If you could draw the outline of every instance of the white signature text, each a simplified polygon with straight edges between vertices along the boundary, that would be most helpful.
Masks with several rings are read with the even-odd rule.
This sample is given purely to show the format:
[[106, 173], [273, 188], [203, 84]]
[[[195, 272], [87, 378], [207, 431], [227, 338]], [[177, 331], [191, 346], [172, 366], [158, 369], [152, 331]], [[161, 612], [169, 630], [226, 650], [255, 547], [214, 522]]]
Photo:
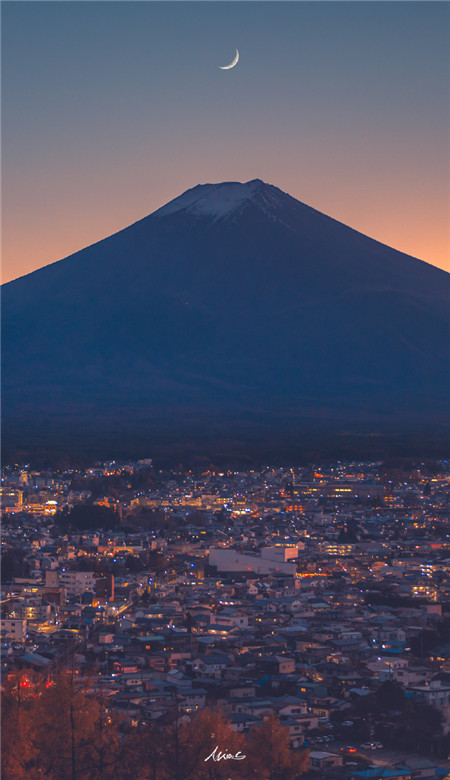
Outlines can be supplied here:
[[223, 752], [219, 750], [218, 746], [216, 746], [209, 756], [204, 759], [205, 762], [212, 758], [213, 760], [217, 762], [221, 760], [242, 760], [247, 757], [239, 751], [234, 754], [227, 752], [226, 750]]

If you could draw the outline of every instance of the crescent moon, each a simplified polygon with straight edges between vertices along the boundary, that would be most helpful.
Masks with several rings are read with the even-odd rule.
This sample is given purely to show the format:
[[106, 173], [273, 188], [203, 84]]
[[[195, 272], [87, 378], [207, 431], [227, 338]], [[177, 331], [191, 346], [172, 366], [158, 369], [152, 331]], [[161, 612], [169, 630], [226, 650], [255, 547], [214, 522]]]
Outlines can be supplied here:
[[225, 66], [219, 66], [220, 69], [230, 69], [234, 67], [237, 63], [239, 59], [239, 54], [238, 49], [236, 49], [236, 53], [234, 58], [231, 63]]

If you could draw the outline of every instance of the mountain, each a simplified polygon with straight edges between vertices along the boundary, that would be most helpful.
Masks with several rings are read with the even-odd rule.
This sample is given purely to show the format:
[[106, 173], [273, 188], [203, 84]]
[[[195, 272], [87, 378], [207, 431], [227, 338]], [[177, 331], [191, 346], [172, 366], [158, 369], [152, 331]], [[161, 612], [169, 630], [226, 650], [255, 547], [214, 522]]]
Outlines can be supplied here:
[[3, 390], [5, 452], [60, 446], [71, 448], [142, 448], [147, 452], [159, 447], [263, 448], [271, 441], [291, 446], [315, 436], [402, 436], [447, 439], [450, 405], [449, 378], [450, 274], [389, 248], [299, 202], [272, 185], [258, 181], [197, 185], [144, 219], [98, 243], [3, 286]]

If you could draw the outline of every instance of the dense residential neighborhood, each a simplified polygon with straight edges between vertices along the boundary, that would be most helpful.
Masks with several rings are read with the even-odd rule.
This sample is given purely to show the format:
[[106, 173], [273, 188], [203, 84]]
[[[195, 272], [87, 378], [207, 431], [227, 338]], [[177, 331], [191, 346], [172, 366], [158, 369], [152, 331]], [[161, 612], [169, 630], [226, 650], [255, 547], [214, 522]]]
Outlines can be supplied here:
[[[450, 770], [450, 599], [449, 462], [441, 461], [342, 462], [224, 472], [211, 465], [195, 472], [182, 468], [161, 470], [149, 460], [98, 463], [82, 469], [35, 470], [25, 465], [4, 466], [2, 477], [3, 532], [2, 547], [2, 681], [11, 696], [23, 685], [23, 696], [44, 680], [51, 691], [63, 669], [103, 699], [107, 711], [119, 719], [119, 735], [133, 736], [180, 721], [187, 729], [202, 713], [220, 712], [237, 739], [251, 739], [271, 718], [284, 735], [304, 777], [369, 778], [445, 778]], [[234, 778], [246, 768], [233, 762]]]

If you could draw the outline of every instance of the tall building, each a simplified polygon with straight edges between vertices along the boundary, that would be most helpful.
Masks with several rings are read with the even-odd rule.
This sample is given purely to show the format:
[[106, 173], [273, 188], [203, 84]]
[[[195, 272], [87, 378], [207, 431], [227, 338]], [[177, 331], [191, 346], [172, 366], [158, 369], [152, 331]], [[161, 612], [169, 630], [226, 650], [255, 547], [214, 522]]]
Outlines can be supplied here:
[[73, 571], [60, 571], [60, 584], [66, 591], [67, 597], [76, 596], [82, 593], [87, 592], [95, 593], [95, 585], [96, 579], [93, 572]]

